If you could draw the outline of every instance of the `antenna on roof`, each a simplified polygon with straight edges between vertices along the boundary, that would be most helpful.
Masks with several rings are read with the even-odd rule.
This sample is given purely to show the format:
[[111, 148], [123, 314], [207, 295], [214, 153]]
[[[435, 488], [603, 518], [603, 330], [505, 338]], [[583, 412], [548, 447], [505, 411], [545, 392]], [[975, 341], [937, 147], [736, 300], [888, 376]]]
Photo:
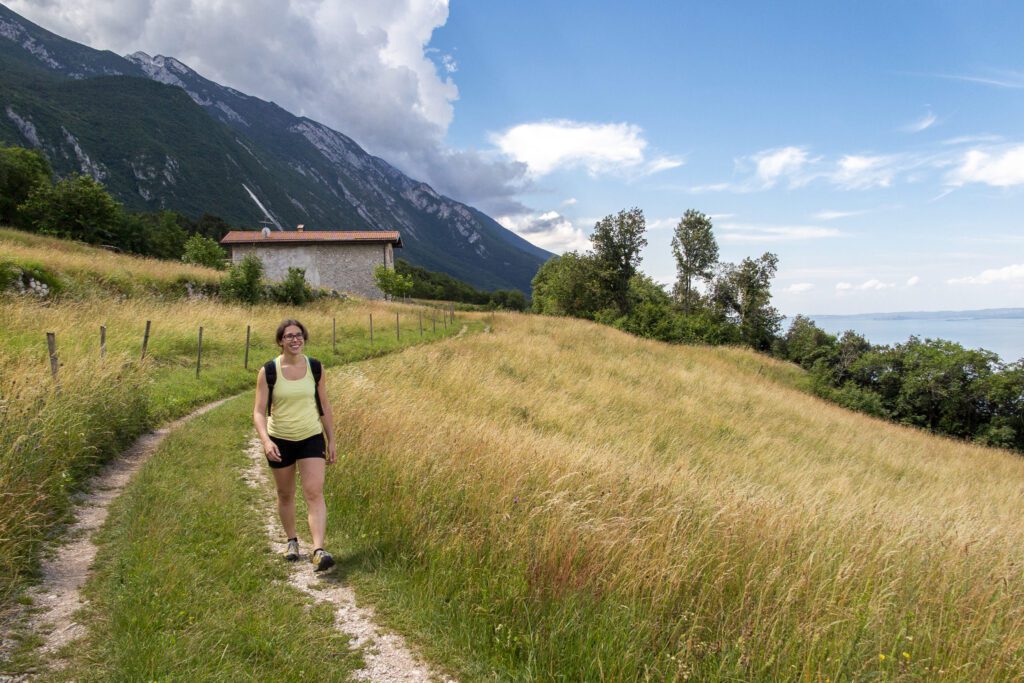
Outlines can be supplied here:
[[261, 231], [262, 237], [269, 238], [271, 233], [271, 229], [270, 227], [271, 221], [267, 219], [263, 219], [259, 222], [262, 226]]

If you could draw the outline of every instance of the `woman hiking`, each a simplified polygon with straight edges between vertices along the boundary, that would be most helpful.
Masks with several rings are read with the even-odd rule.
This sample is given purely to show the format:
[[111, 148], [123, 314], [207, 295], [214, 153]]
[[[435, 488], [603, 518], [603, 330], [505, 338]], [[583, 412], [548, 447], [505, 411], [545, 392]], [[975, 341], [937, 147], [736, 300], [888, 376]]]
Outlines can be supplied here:
[[315, 571], [323, 571], [335, 565], [332, 556], [324, 549], [327, 515], [323, 492], [326, 465], [336, 462], [333, 420], [321, 365], [317, 360], [308, 358], [302, 353], [309, 334], [306, 328], [299, 320], [287, 319], [279, 325], [276, 332], [276, 342], [283, 353], [263, 366], [258, 375], [253, 420], [276, 484], [279, 515], [287, 538], [285, 560], [296, 561], [300, 556], [296, 528], [295, 490], [297, 469], [301, 480], [303, 493], [308, 509], [308, 521], [314, 549], [311, 558]]

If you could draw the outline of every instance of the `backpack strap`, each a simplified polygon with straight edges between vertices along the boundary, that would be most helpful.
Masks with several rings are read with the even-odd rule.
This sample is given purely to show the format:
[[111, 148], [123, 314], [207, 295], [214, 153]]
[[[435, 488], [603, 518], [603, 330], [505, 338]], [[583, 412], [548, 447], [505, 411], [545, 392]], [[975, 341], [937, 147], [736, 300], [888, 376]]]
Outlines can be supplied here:
[[263, 367], [266, 381], [268, 388], [267, 413], [268, 417], [271, 413], [272, 399], [274, 386], [276, 382], [276, 364], [275, 360], [269, 360]]
[[318, 389], [320, 380], [322, 375], [322, 365], [320, 361], [314, 358], [308, 358], [308, 359], [313, 376], [315, 385], [314, 394], [315, 400], [319, 415], [323, 416], [324, 412], [322, 407]]
[[[276, 382], [276, 363], [274, 359], [264, 364], [264, 373], [268, 388], [267, 415], [271, 415], [271, 410], [273, 393], [273, 389]], [[322, 363], [318, 360], [314, 358], [308, 358], [309, 363], [314, 379], [314, 396], [319, 415], [323, 417], [324, 413], [321, 403], [318, 390], [318, 386], [322, 375]]]

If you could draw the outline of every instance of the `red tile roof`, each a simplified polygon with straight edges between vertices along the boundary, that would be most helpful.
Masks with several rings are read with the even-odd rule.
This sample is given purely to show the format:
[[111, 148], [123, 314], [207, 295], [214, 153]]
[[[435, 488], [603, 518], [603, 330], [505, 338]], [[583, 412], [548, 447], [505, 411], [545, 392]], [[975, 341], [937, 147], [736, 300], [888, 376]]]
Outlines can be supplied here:
[[389, 242], [399, 248], [403, 246], [399, 231], [271, 231], [269, 236], [264, 237], [261, 231], [230, 231], [221, 239], [220, 244], [247, 244], [251, 243], [336, 242]]

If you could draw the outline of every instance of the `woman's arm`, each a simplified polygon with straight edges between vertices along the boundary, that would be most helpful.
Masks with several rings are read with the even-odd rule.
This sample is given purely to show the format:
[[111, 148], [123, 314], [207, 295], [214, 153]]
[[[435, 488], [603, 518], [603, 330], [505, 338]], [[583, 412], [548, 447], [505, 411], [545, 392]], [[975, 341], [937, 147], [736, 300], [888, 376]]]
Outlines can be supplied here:
[[326, 373], [322, 373], [317, 388], [320, 403], [324, 413], [321, 417], [321, 421], [327, 438], [327, 451], [326, 455], [328, 464], [335, 462], [337, 458], [332, 411], [327, 393], [326, 384]]
[[259, 369], [253, 417], [255, 427], [268, 459], [275, 462], [281, 462], [281, 457], [278, 447], [270, 438], [267, 427], [267, 406], [269, 395], [269, 388], [266, 381], [264, 367]]

